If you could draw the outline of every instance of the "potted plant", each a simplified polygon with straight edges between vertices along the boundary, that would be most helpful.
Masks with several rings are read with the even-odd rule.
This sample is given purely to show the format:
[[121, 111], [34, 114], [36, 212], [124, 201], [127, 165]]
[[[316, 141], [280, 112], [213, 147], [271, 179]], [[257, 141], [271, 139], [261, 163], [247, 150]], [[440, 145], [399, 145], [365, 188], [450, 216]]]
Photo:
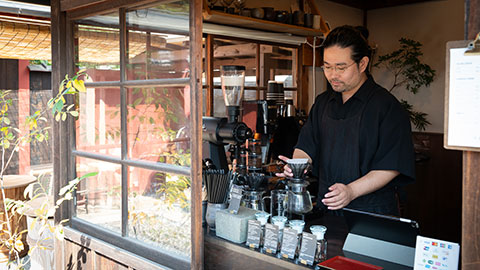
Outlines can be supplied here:
[[96, 175], [98, 173], [90, 173], [72, 180], [59, 191], [60, 199], [56, 202], [48, 199], [47, 189], [41, 186], [39, 187], [33, 184], [28, 185], [24, 191], [24, 197], [31, 199], [30, 201], [9, 197], [5, 190], [7, 178], [5, 174], [15, 153], [22, 150], [23, 146], [34, 141], [41, 142], [48, 138], [48, 127], [39, 124], [47, 121], [45, 115], [51, 111], [56, 121], [66, 121], [68, 114], [77, 118], [78, 112], [73, 104], [66, 104], [66, 95], [76, 95], [80, 92], [86, 90], [81, 76], [86, 76], [85, 71], [80, 71], [70, 79], [67, 75], [61, 83], [58, 95], [49, 100], [48, 107], [34, 113], [25, 118], [25, 126], [20, 129], [14, 125], [9, 117], [9, 110], [13, 103], [10, 90], [0, 90], [0, 144], [1, 154], [0, 175], [1, 199], [3, 203], [3, 210], [4, 220], [0, 221], [2, 225], [0, 244], [9, 251], [8, 269], [23, 269], [28, 261], [20, 257], [20, 253], [25, 250], [24, 241], [27, 228], [19, 229], [14, 226], [28, 214], [30, 216], [29, 227], [35, 240], [29, 251], [30, 256], [35, 250], [45, 250], [49, 247], [41, 246], [53, 236], [63, 240], [63, 224], [65, 220], [54, 226], [51, 218], [60, 204], [73, 198], [73, 194], [79, 182], [88, 177]]
[[[428, 65], [422, 62], [420, 58], [423, 54], [421, 50], [422, 43], [411, 39], [399, 38], [400, 48], [390, 53], [379, 56], [377, 62], [372, 66], [377, 67], [385, 67], [393, 76], [393, 83], [389, 90], [391, 92], [398, 87], [405, 86], [405, 89], [413, 94], [417, 94], [421, 87], [428, 87], [433, 81], [435, 77], [435, 71]], [[424, 131], [426, 127], [431, 124], [427, 118], [428, 114], [414, 109], [412, 105], [405, 100], [400, 101], [409, 114], [411, 123], [419, 130]]]

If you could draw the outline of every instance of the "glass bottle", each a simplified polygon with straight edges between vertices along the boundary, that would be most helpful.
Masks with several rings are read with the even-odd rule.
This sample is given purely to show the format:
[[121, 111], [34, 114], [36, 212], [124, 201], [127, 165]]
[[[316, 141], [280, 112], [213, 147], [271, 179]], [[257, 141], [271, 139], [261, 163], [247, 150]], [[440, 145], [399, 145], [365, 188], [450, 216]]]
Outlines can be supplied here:
[[260, 221], [261, 225], [261, 233], [260, 237], [259, 250], [263, 250], [262, 249], [264, 242], [265, 230], [265, 226], [267, 222], [270, 215], [269, 213], [265, 212], [261, 211], [263, 212], [259, 212], [255, 213], [256, 220]]
[[300, 220], [291, 220], [290, 219], [289, 224], [291, 228], [296, 230], [297, 232], [297, 237], [298, 241], [297, 242], [297, 246], [295, 254], [295, 258], [296, 256], [297, 258], [300, 251], [302, 234], [304, 228], [305, 222], [306, 221]]
[[273, 216], [271, 219], [273, 224], [277, 226], [278, 226], [279, 230], [278, 235], [278, 242], [277, 251], [279, 251], [280, 250], [283, 237], [283, 230], [285, 226], [287, 219], [285, 216]]
[[317, 239], [316, 250], [314, 261], [315, 264], [325, 261], [327, 258], [327, 241], [324, 236], [327, 230], [326, 226], [320, 225], [314, 225], [310, 227], [310, 231], [315, 235]]

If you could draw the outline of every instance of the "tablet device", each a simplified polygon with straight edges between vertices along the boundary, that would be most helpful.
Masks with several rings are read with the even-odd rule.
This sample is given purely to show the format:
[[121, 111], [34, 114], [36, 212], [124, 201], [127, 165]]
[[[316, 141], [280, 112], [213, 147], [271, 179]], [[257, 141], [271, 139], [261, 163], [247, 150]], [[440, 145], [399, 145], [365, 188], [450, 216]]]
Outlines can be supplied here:
[[349, 228], [349, 233], [344, 243], [343, 250], [346, 257], [384, 267], [384, 269], [393, 269], [397, 270], [411, 269], [414, 265], [415, 250], [416, 238], [419, 232], [418, 222], [408, 219], [344, 208], [343, 213], [347, 224]]
[[416, 243], [416, 238], [419, 233], [419, 226], [417, 222], [413, 220], [392, 216], [373, 213], [352, 209], [344, 208], [343, 211], [350, 233], [376, 239], [411, 247], [415, 247]]

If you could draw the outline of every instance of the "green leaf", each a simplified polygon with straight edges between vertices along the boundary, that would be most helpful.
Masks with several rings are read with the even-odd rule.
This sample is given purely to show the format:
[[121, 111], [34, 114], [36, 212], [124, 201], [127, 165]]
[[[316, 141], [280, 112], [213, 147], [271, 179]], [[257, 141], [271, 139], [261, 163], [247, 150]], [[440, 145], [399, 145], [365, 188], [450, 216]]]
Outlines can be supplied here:
[[136, 108], [135, 107], [142, 102], [143, 98], [138, 98], [133, 102], [132, 107]]
[[70, 111], [70, 114], [74, 117], [78, 117], [79, 115], [80, 114], [76, 111]]
[[80, 180], [91, 177], [98, 175], [98, 172], [91, 172], [89, 173], [88, 173], [80, 177], [79, 176], [79, 180]]
[[57, 112], [61, 111], [64, 105], [64, 101], [62, 99], [58, 99], [60, 100], [57, 100], [53, 107], [53, 112]]

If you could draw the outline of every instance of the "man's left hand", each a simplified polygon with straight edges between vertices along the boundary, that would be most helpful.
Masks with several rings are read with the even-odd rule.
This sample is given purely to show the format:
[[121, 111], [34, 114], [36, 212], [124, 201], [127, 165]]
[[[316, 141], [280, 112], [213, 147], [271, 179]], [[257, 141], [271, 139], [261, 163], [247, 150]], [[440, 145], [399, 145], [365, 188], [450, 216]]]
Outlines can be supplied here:
[[326, 193], [322, 203], [327, 206], [329, 210], [337, 210], [342, 208], [348, 205], [354, 198], [354, 194], [353, 190], [350, 186], [339, 183], [337, 183], [329, 187], [330, 192]]

